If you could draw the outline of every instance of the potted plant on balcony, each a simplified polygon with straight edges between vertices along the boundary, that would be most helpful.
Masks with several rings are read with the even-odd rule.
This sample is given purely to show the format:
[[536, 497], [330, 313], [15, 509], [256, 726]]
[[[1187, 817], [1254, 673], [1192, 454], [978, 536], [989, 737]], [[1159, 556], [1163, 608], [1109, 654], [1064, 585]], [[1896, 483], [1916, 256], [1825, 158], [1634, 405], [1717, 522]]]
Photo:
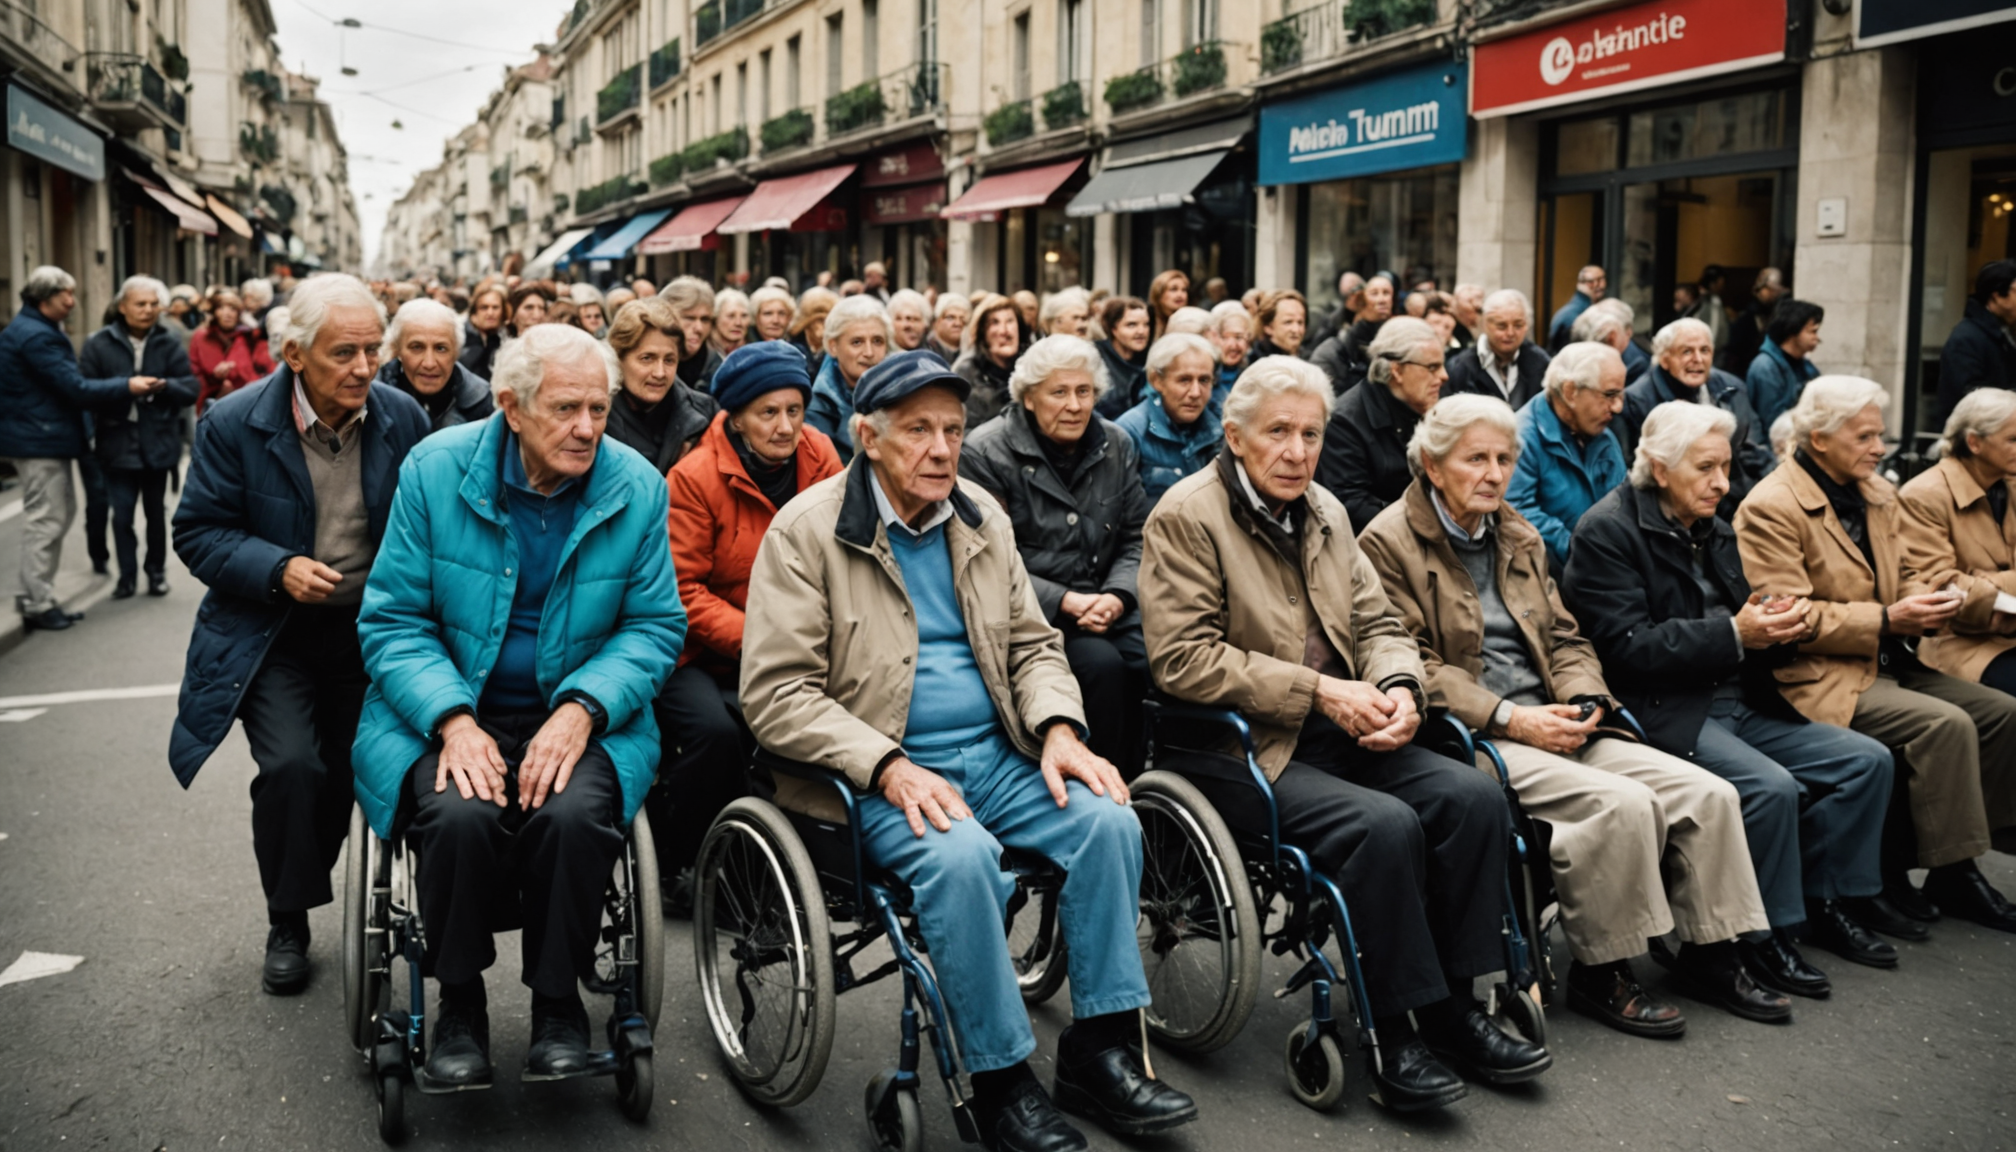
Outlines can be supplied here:
[[1120, 114], [1150, 105], [1161, 99], [1164, 90], [1162, 81], [1153, 67], [1111, 77], [1105, 86], [1104, 97], [1113, 113]]
[[1261, 44], [1262, 70], [1269, 73], [1296, 66], [1302, 61], [1303, 36], [1298, 17], [1292, 15], [1266, 26], [1262, 33]]
[[1029, 101], [1015, 101], [1000, 107], [986, 117], [983, 125], [987, 135], [989, 146], [998, 148], [1033, 135], [1034, 127]]
[[1172, 88], [1178, 98], [1221, 86], [1226, 78], [1226, 64], [1222, 47], [1217, 41], [1199, 43], [1176, 58]]

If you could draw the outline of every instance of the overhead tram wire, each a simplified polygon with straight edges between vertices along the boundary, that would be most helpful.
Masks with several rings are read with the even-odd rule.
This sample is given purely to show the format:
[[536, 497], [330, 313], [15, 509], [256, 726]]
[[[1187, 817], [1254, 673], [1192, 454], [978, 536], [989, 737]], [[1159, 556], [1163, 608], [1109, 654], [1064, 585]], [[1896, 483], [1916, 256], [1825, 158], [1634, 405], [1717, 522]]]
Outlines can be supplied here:
[[322, 13], [301, 0], [295, 0], [296, 5], [317, 18], [324, 20], [336, 26], [381, 31], [407, 38], [448, 46], [512, 57], [523, 57], [528, 54], [525, 48], [505, 49], [490, 46], [470, 44], [349, 18], [335, 18]]

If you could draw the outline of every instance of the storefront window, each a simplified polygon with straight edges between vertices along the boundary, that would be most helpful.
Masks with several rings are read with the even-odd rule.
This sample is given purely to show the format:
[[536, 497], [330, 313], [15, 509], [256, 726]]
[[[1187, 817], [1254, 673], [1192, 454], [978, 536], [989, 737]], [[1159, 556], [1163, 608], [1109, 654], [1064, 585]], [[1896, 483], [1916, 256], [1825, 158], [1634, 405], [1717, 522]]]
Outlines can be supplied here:
[[1725, 154], [1771, 150], [1783, 147], [1786, 129], [1783, 93], [1773, 90], [1703, 100], [1697, 103], [1636, 112], [1630, 118], [1628, 167], [1675, 162]]
[[1042, 295], [1072, 286], [1089, 287], [1090, 249], [1093, 226], [1092, 218], [1068, 216], [1062, 207], [1011, 210], [1001, 224], [1005, 292], [1029, 289]]
[[1981, 268], [1992, 261], [2016, 259], [2016, 143], [1931, 152], [1927, 158], [1923, 226], [1925, 230], [1919, 333], [1920, 372], [1918, 422], [1923, 431], [1936, 431], [1940, 351], [1965, 314], [1966, 303]]
[[1611, 171], [1617, 167], [1618, 141], [1618, 122], [1613, 116], [1598, 119], [1572, 122], [1561, 124], [1558, 132], [1556, 170], [1559, 175], [1578, 175]]
[[1307, 267], [1302, 283], [1314, 309], [1320, 311], [1337, 306], [1337, 280], [1346, 270], [1366, 275], [1383, 270], [1401, 275], [1405, 287], [1429, 278], [1445, 289], [1453, 287], [1456, 261], [1459, 175], [1457, 165], [1447, 165], [1412, 172], [1307, 185], [1304, 211]]

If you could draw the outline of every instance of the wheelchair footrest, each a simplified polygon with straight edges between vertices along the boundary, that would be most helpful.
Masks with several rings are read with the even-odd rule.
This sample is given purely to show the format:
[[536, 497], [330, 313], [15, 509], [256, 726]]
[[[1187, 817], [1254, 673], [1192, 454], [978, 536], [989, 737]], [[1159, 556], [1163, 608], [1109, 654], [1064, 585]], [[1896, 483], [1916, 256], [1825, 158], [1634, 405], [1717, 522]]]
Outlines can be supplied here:
[[424, 1095], [445, 1095], [463, 1092], [488, 1090], [493, 1087], [494, 1078], [487, 1078], [479, 1082], [458, 1084], [436, 1081], [427, 1075], [425, 1066], [414, 1069], [412, 1078], [416, 1089]]
[[614, 1075], [623, 1066], [624, 1060], [613, 1050], [589, 1052], [587, 1065], [578, 1072], [557, 1075], [547, 1074], [534, 1074], [528, 1069], [521, 1071], [520, 1082], [540, 1082], [557, 1081]]

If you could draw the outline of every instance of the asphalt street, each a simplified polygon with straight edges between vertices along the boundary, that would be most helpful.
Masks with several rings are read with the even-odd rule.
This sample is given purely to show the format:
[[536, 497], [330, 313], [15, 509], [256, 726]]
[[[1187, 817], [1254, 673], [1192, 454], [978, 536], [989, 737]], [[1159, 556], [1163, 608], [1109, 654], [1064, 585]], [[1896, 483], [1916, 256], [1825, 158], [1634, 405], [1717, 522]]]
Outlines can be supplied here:
[[[185, 793], [164, 761], [181, 659], [201, 589], [176, 565], [170, 597], [98, 604], [76, 630], [31, 636], [0, 658], [0, 969], [29, 951], [83, 957], [74, 969], [0, 988], [0, 1149], [370, 1149], [379, 1146], [366, 1070], [342, 1037], [337, 906], [313, 913], [316, 978], [306, 995], [280, 1000], [258, 990], [265, 921], [249, 843], [249, 755], [235, 734]], [[1927, 945], [1904, 945], [1901, 969], [1878, 973], [1815, 952], [1837, 984], [1832, 1000], [1798, 1003], [1796, 1023], [1778, 1028], [1745, 1022], [1691, 1002], [1685, 1039], [1664, 1043], [1624, 1037], [1560, 1008], [1552, 1017], [1555, 1068], [1537, 1083], [1512, 1090], [1473, 1089], [1468, 1099], [1441, 1114], [1401, 1118], [1384, 1112], [1355, 1087], [1335, 1112], [1314, 1114], [1291, 1099], [1281, 1074], [1280, 1041], [1305, 1001], [1264, 998], [1242, 1036], [1205, 1058], [1155, 1057], [1159, 1074], [1200, 1098], [1200, 1122], [1137, 1147], [1159, 1150], [1450, 1149], [1996, 1149], [2016, 1146], [2016, 937], [1945, 922]], [[643, 1126], [622, 1119], [609, 1080], [521, 1085], [511, 1073], [522, 1059], [528, 1015], [511, 940], [491, 981], [499, 1087], [486, 1093], [409, 1100], [412, 1148], [866, 1149], [861, 1089], [896, 1053], [895, 985], [887, 982], [841, 997], [834, 1059], [816, 1096], [789, 1113], [754, 1108], [731, 1085], [700, 1013], [685, 923], [667, 924], [667, 1006], [660, 1030], [655, 1109]], [[928, 1148], [959, 1146], [935, 1081], [923, 1096]], [[1045, 1055], [1068, 1018], [1068, 994], [1035, 1012]], [[2016, 892], [2016, 859], [1997, 854], [1983, 864], [2005, 891]], [[45, 702], [18, 698], [149, 687], [125, 698]], [[1100, 1149], [1131, 1145], [1095, 1134]]]

